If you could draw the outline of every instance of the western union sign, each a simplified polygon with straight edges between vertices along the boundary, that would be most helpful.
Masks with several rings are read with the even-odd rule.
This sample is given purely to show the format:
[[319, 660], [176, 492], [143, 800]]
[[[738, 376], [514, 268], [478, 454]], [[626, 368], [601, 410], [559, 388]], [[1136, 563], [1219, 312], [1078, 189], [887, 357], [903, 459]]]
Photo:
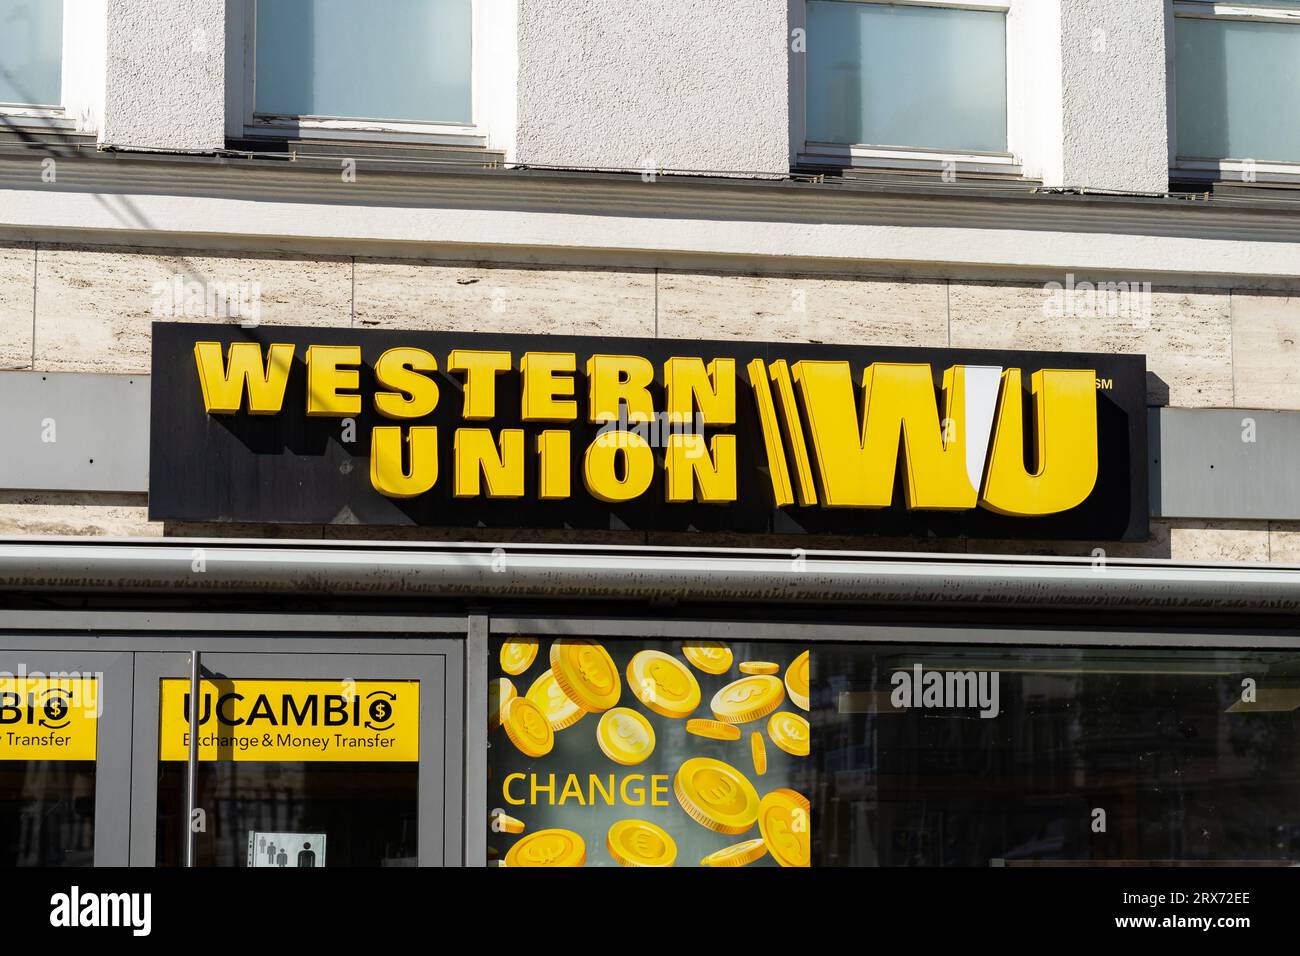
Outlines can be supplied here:
[[0, 760], [71, 761], [92, 761], [96, 759], [98, 719], [101, 711], [98, 678], [66, 675], [0, 675]]
[[158, 519], [606, 529], [1141, 538], [1146, 534], [1145, 359], [1135, 356], [910, 349], [750, 343], [228, 327], [158, 324], [155, 328], [151, 516]]
[[[198, 757], [204, 761], [413, 762], [418, 761], [419, 683], [408, 681], [212, 679], [200, 682]], [[190, 683], [188, 679], [165, 679], [161, 681], [160, 756], [162, 760], [188, 760], [190, 740]]]

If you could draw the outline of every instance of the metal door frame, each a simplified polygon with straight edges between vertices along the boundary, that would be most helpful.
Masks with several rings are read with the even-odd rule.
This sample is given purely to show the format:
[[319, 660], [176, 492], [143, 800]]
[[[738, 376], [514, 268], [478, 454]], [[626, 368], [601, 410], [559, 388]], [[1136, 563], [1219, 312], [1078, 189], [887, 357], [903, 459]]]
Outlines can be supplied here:
[[417, 679], [421, 681], [419, 794], [418, 799], [418, 866], [458, 865], [462, 859], [463, 763], [457, 742], [464, 737], [463, 640], [342, 640], [320, 639], [311, 642], [310, 650], [285, 648], [284, 642], [269, 638], [250, 641], [195, 636], [191, 641], [171, 640], [172, 650], [136, 652], [134, 669], [135, 693], [132, 725], [135, 729], [130, 780], [130, 866], [155, 866], [157, 797], [159, 681], [165, 677], [189, 677], [189, 653], [178, 649], [186, 643], [199, 651], [203, 672], [248, 679], [323, 679], [352, 677], [360, 679]]
[[96, 728], [95, 808], [93, 861], [95, 867], [127, 865], [130, 841], [130, 807], [124, 796], [129, 793], [131, 780], [133, 671], [131, 654], [122, 652], [51, 650], [42, 647], [43, 640], [5, 637], [0, 639], [0, 670], [16, 674], [21, 664], [29, 672], [75, 672], [99, 678], [98, 696], [101, 706]]

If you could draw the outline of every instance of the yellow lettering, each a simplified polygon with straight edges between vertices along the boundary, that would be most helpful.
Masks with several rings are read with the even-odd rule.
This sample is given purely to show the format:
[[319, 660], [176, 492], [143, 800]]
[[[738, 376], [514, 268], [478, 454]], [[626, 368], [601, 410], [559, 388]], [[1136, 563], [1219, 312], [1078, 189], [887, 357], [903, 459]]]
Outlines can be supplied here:
[[423, 373], [437, 371], [437, 361], [428, 351], [412, 348], [394, 348], [384, 352], [375, 364], [375, 372], [378, 383], [394, 391], [378, 391], [374, 397], [374, 407], [379, 414], [389, 419], [413, 419], [427, 416], [436, 408], [439, 397], [437, 382]]
[[665, 363], [664, 376], [666, 410], [671, 421], [692, 421], [697, 405], [704, 425], [730, 425], [736, 422], [736, 383], [735, 360], [730, 358], [715, 358], [706, 368], [702, 359], [673, 357]]
[[521, 780], [525, 779], [525, 774], [517, 772], [507, 775], [503, 782], [503, 797], [506, 803], [517, 806], [522, 805], [526, 802], [523, 798], [514, 798], [511, 793], [510, 788], [512, 782], [516, 780]]
[[654, 379], [654, 366], [643, 357], [620, 355], [593, 355], [587, 361], [587, 372], [589, 391], [588, 422], [618, 421], [620, 404], [627, 407], [626, 421], [650, 421], [654, 416], [653, 400], [648, 389]]
[[563, 789], [557, 801], [558, 805], [563, 805], [571, 797], [575, 797], [579, 805], [586, 806], [586, 801], [576, 774], [571, 773], [567, 775]]
[[307, 349], [306, 360], [308, 377], [307, 396], [307, 415], [314, 417], [351, 417], [361, 414], [361, 398], [359, 394], [342, 394], [341, 390], [358, 388], [360, 375], [356, 368], [345, 368], [340, 366], [359, 366], [361, 362], [361, 350], [359, 346], [335, 346], [313, 345]]
[[539, 787], [537, 775], [533, 775], [530, 779], [530, 805], [536, 805], [538, 794], [543, 792], [548, 794], [548, 805], [554, 805], [555, 799], [555, 774], [548, 774], [549, 784]]
[[979, 504], [997, 513], [1016, 516], [1048, 515], [1068, 510], [1085, 501], [1095, 486], [1098, 470], [1096, 387], [1094, 370], [1039, 370], [1031, 376], [1031, 390], [1034, 401], [1035, 448], [1033, 472], [1026, 471], [1021, 370], [1009, 369], [1003, 373], [1000, 399], [986, 479]]
[[572, 353], [531, 352], [524, 355], [521, 361], [521, 414], [524, 421], [571, 421], [576, 419], [575, 383], [572, 374], [576, 369], [576, 356]]
[[524, 495], [524, 431], [520, 429], [502, 429], [499, 450], [489, 429], [460, 428], [456, 430], [454, 442], [453, 494], [457, 497], [475, 497], [481, 494], [481, 479], [486, 482], [488, 498], [518, 498]]
[[958, 509], [974, 507], [977, 494], [966, 475], [963, 446], [957, 441], [944, 446], [929, 365], [921, 364], [874, 363], [863, 372], [864, 403], [860, 427], [856, 419], [856, 404], [848, 362], [800, 361], [793, 370], [812, 436], [822, 500], [829, 507], [885, 508], [891, 504], [901, 438], [905, 472], [905, 496], [908, 509]]
[[616, 801], [616, 787], [614, 774], [610, 774], [608, 778], [608, 789], [603, 785], [600, 777], [595, 774], [589, 774], [589, 803], [594, 806], [596, 802], [596, 793], [600, 793], [606, 804], [613, 806]]
[[465, 373], [463, 417], [468, 420], [491, 420], [495, 415], [495, 387], [497, 374], [509, 370], [512, 365], [511, 353], [502, 351], [453, 350], [448, 357], [448, 371]]
[[684, 502], [693, 500], [703, 503], [735, 502], [737, 495], [737, 448], [735, 435], [723, 434], [713, 436], [706, 449], [704, 436], [697, 434], [672, 434], [668, 439], [665, 458], [666, 480], [666, 501], [671, 502]]
[[571, 493], [570, 483], [571, 467], [571, 437], [569, 431], [551, 430], [544, 430], [537, 437], [537, 446], [539, 461], [538, 498], [542, 500], [557, 500], [569, 498]]
[[663, 774], [657, 774], [651, 776], [651, 804], [655, 806], [668, 806], [668, 776]]
[[[645, 802], [645, 787], [638, 784], [646, 779], [643, 774], [630, 774], [623, 778], [620, 787], [620, 794], [624, 803], [630, 806], [642, 806]], [[632, 786], [633, 782], [637, 782], [638, 786]]]
[[210, 414], [236, 414], [240, 409], [243, 396], [247, 389], [249, 413], [255, 415], [276, 414], [281, 410], [295, 348], [293, 344], [271, 344], [265, 366], [260, 343], [251, 342], [230, 343], [228, 350], [228, 360], [223, 364], [220, 342], [198, 342], [193, 349], [206, 412]]
[[584, 457], [583, 470], [584, 484], [591, 495], [601, 501], [618, 502], [630, 500], [642, 494], [649, 488], [654, 472], [654, 455], [645, 439], [633, 432], [609, 431], [598, 435], [588, 448]]
[[427, 492], [434, 486], [438, 473], [437, 427], [433, 426], [417, 426], [409, 428], [409, 467], [403, 468], [403, 428], [399, 426], [382, 426], [372, 429], [370, 475], [372, 487], [381, 494], [393, 498], [411, 498]]

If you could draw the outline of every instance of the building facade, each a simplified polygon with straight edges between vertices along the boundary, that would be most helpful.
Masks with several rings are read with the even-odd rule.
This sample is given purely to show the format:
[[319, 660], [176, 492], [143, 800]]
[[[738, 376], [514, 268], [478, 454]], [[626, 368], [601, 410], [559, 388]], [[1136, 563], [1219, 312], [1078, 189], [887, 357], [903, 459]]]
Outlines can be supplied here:
[[[1300, 5], [1287, 0], [402, 0], [380, 12], [333, 0], [0, 0], [0, 670], [9, 671], [12, 734], [0, 770], [9, 864], [390, 865], [447, 864], [1016, 865], [1052, 862], [1294, 862], [1295, 702], [1300, 680]], [[635, 432], [638, 368], [652, 416], [679, 411], [705, 428], [679, 443], [644, 436], [646, 506], [617, 503], [641, 458], [626, 449], [601, 479], [595, 423]], [[873, 448], [866, 428], [889, 369], [930, 367], [921, 402], [901, 398], [886, 445]], [[471, 408], [471, 367], [503, 354], [501, 416]], [[845, 362], [849, 419], [816, 411], [814, 373]], [[416, 380], [387, 381], [378, 361], [389, 349], [442, 384], [422, 411]], [[435, 421], [437, 475], [420, 484], [415, 419]], [[256, 381], [274, 384], [276, 343], [292, 345], [273, 407], [257, 408]], [[557, 355], [551, 391], [533, 393], [524, 360]], [[1086, 486], [1049, 504], [1048, 480], [1087, 469]], [[1088, 411], [1058, 430], [1080, 380]], [[253, 343], [257, 364], [241, 379], [234, 346]], [[529, 396], [591, 413], [530, 411]], [[957, 484], [924, 486], [926, 460]], [[404, 409], [371, 409], [384, 384]]]

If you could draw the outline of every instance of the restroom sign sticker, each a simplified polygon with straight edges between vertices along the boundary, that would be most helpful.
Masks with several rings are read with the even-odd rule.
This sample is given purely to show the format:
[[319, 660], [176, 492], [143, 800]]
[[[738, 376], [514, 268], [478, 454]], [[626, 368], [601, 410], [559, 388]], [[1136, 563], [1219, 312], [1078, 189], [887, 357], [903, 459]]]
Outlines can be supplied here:
[[[412, 681], [296, 680], [216, 679], [200, 682], [198, 756], [203, 761], [417, 762], [418, 753], [419, 683]], [[190, 744], [190, 682], [186, 679], [164, 679], [161, 683], [160, 760], [188, 760]]]

